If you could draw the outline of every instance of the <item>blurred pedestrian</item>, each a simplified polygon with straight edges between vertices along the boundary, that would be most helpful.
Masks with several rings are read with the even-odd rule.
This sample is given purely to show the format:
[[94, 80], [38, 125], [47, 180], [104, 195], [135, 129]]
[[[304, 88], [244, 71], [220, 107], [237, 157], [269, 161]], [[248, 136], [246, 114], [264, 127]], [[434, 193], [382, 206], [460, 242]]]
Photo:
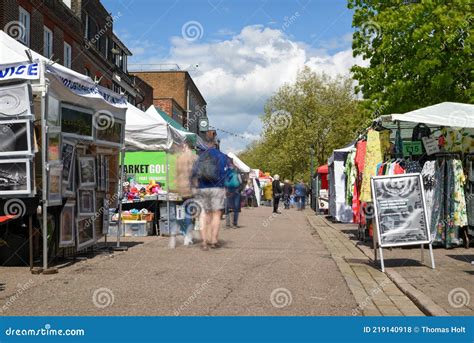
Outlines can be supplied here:
[[193, 168], [192, 177], [197, 186], [196, 195], [196, 199], [202, 207], [200, 225], [201, 223], [202, 250], [209, 250], [209, 247], [214, 248], [220, 247], [218, 239], [221, 217], [224, 207], [226, 193], [225, 186], [226, 171], [228, 167], [228, 157], [217, 149], [214, 139], [208, 139], [207, 144], [209, 148], [200, 155]]
[[235, 229], [238, 228], [238, 223], [239, 213], [241, 210], [241, 198], [242, 178], [239, 172], [233, 163], [232, 159], [230, 159], [228, 168], [226, 174], [225, 186], [226, 188], [226, 227], [231, 228], [230, 217], [230, 212], [232, 209], [233, 215], [232, 227]]
[[304, 210], [305, 208], [306, 199], [307, 195], [308, 189], [306, 185], [302, 179], [301, 179], [298, 184], [295, 185], [295, 196], [298, 210]]
[[279, 204], [282, 194], [282, 188], [280, 182], [280, 178], [278, 174], [276, 174], [272, 183], [273, 204], [273, 213], [278, 213], [278, 214], [282, 213], [278, 211], [278, 208]]
[[285, 209], [289, 209], [290, 207], [290, 199], [293, 192], [293, 188], [289, 180], [287, 178], [284, 182], [283, 191], [283, 195], [284, 207]]
[[[183, 144], [180, 152], [176, 160], [176, 184], [178, 193], [181, 195], [184, 201], [184, 228], [183, 232], [184, 236], [184, 245], [188, 245], [193, 244], [192, 235], [194, 227], [193, 221], [197, 215], [195, 203], [194, 204], [191, 183], [191, 176], [194, 164], [197, 159], [196, 154], [191, 151], [187, 144]], [[170, 241], [170, 248], [174, 244]]]
[[244, 192], [245, 198], [245, 202], [246, 208], [250, 208], [253, 207], [253, 201], [255, 194], [255, 192], [252, 184], [252, 180], [250, 179], [249, 178], [245, 187]]

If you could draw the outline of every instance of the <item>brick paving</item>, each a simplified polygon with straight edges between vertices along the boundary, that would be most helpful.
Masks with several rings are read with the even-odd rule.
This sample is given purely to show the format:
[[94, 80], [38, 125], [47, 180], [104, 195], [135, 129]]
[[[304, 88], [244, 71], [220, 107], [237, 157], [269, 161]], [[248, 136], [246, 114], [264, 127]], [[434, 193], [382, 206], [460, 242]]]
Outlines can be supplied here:
[[[432, 304], [434, 315], [474, 316], [474, 264], [474, 249], [457, 248], [453, 249], [435, 248], [434, 253], [436, 268], [431, 270], [428, 249], [424, 249], [424, 265], [421, 261], [421, 254], [419, 247], [401, 248], [384, 249], [384, 257], [387, 274], [399, 281], [401, 288], [405, 288], [423, 303]], [[332, 227], [346, 238], [348, 242], [361, 248], [368, 256], [373, 257], [372, 243], [357, 240], [357, 225], [349, 224], [331, 224]]]
[[383, 273], [375, 268], [371, 263], [369, 258], [357, 247], [349, 240], [345, 234], [331, 226], [323, 217], [314, 215], [309, 209], [306, 213], [308, 219], [313, 228], [323, 241], [344, 277], [359, 306], [354, 309], [352, 315], [378, 316], [421, 316], [425, 314]]

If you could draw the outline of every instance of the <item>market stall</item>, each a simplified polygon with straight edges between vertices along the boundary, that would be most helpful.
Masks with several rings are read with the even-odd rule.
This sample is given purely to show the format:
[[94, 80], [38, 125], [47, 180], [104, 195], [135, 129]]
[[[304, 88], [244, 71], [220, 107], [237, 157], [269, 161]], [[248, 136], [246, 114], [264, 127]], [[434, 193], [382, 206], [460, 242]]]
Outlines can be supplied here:
[[316, 173], [315, 201], [316, 205], [316, 213], [328, 213], [329, 209], [329, 196], [328, 187], [329, 189], [328, 179], [329, 169], [327, 164], [317, 168]]
[[[13, 215], [13, 219], [1, 228], [3, 234], [13, 231], [19, 232], [30, 242], [29, 257], [32, 266], [34, 255], [41, 250], [43, 270], [48, 270], [48, 262], [60, 253], [73, 254], [92, 246], [103, 236], [108, 221], [107, 208], [116, 205], [118, 198], [120, 148], [123, 144], [126, 104], [125, 98], [97, 85], [90, 78], [50, 61], [19, 43], [4, 32], [0, 30], [0, 136], [0, 207], [4, 215]], [[34, 249], [32, 240], [40, 236], [35, 234], [36, 229], [41, 229], [42, 243], [41, 249]]]
[[474, 170], [473, 166], [474, 144], [474, 105], [446, 102], [406, 113], [383, 116], [374, 121], [371, 127], [361, 136], [356, 144], [356, 150], [353, 160], [353, 167], [345, 172], [355, 176], [356, 180], [352, 201], [353, 208], [359, 215], [361, 228], [372, 237], [373, 233], [373, 219], [375, 215], [370, 183], [373, 176], [394, 176], [406, 174], [421, 174], [423, 181], [423, 202], [426, 207], [427, 225], [429, 226], [430, 238], [433, 245], [451, 248], [463, 245], [468, 247], [474, 233], [473, 228], [474, 220], [473, 216], [474, 204], [472, 195], [474, 191]]
[[346, 204], [346, 186], [345, 163], [347, 156], [354, 150], [354, 145], [352, 144], [341, 149], [334, 150], [328, 161], [329, 196], [329, 215], [335, 220], [339, 222], [348, 223], [352, 222], [352, 208]]
[[[171, 226], [176, 225], [176, 209], [175, 202], [180, 201], [180, 196], [175, 191], [175, 175], [176, 153], [180, 146], [186, 143], [186, 135], [168, 124], [161, 116], [156, 113], [153, 106], [144, 112], [129, 104], [127, 112], [127, 120], [125, 130], [125, 149], [123, 163], [124, 180], [123, 191], [123, 199], [119, 211], [119, 232], [123, 235], [141, 236], [159, 232], [169, 234]], [[123, 230], [120, 229], [122, 215], [124, 220]]]

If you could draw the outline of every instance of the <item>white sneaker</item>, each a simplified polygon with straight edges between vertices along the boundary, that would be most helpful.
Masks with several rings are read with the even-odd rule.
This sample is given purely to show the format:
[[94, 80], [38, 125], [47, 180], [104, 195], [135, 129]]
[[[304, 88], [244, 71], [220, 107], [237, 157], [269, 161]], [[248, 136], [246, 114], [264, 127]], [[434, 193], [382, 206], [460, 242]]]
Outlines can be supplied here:
[[184, 245], [187, 246], [192, 245], [193, 243], [193, 241], [192, 232], [188, 232], [184, 237]]

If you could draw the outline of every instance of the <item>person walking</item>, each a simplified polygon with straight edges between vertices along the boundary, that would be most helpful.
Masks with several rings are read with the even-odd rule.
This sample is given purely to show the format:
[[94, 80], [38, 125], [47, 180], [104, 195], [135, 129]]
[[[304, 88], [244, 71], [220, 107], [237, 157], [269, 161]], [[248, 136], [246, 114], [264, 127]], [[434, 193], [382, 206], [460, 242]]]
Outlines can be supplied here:
[[234, 162], [230, 159], [225, 182], [226, 192], [226, 208], [225, 212], [226, 216], [226, 227], [231, 229], [230, 216], [230, 210], [234, 211], [233, 212], [233, 217], [232, 226], [234, 229], [238, 228], [238, 223], [239, 213], [241, 210], [241, 193], [242, 177], [233, 163]]
[[[176, 184], [178, 192], [182, 197], [184, 201], [184, 245], [189, 245], [193, 244], [192, 236], [192, 232], [194, 228], [193, 224], [193, 220], [197, 213], [194, 213], [195, 207], [191, 185], [191, 175], [195, 161], [197, 160], [197, 157], [185, 143], [176, 160]], [[170, 247], [174, 247], [173, 236], [170, 242]]]
[[295, 185], [295, 194], [297, 205], [297, 210], [301, 211], [305, 209], [306, 198], [307, 194], [307, 187], [302, 179], [301, 179], [297, 185]]
[[290, 199], [293, 192], [293, 188], [289, 180], [287, 178], [284, 182], [283, 191], [283, 195], [284, 207], [285, 209], [289, 209], [290, 207]]
[[208, 149], [200, 155], [193, 168], [192, 179], [197, 188], [196, 193], [196, 199], [201, 207], [201, 215], [200, 222], [201, 226], [202, 250], [209, 251], [209, 247], [214, 248], [220, 247], [218, 240], [221, 216], [224, 209], [225, 198], [226, 194], [225, 185], [226, 174], [229, 163], [229, 158], [217, 149], [214, 139], [209, 138], [207, 142]]
[[280, 178], [278, 174], [276, 174], [272, 183], [273, 204], [273, 213], [278, 213], [278, 214], [282, 213], [278, 211], [279, 202], [282, 195], [282, 188], [280, 182]]

